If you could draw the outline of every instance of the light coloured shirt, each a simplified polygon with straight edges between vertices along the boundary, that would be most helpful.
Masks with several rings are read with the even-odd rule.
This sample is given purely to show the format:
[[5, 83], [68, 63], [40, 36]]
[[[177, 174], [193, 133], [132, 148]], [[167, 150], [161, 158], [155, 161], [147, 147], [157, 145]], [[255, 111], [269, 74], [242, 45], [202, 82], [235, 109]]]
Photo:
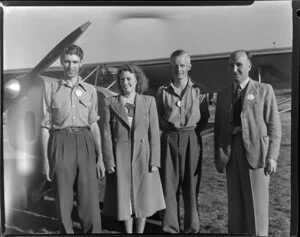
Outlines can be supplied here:
[[135, 98], [137, 97], [134, 97], [134, 104], [130, 103], [131, 102], [127, 100], [124, 96], [120, 96], [121, 100], [122, 103], [126, 112], [130, 128], [132, 127], [133, 121], [134, 116], [129, 116], [128, 114], [128, 110], [126, 106], [125, 107], [126, 103], [133, 104], [131, 105], [135, 106]]
[[43, 97], [43, 118], [41, 123], [42, 127], [58, 129], [73, 126], [79, 127], [90, 126], [99, 119], [98, 112], [98, 107], [97, 94], [96, 90], [94, 86], [84, 82], [79, 78], [78, 82], [72, 88], [68, 82], [62, 79], [57, 81], [45, 82], [44, 92]]
[[[250, 79], [249, 76], [245, 81], [239, 84], [242, 90], [246, 87]], [[237, 86], [238, 83], [233, 83], [236, 84], [235, 86]]]
[[182, 96], [177, 93], [172, 82], [168, 85], [160, 87], [157, 93], [156, 98], [158, 113], [160, 121], [160, 129], [165, 130], [172, 129], [172, 127], [179, 128], [185, 128], [200, 127], [200, 131], [204, 128], [207, 123], [210, 116], [209, 113], [207, 99], [205, 94], [201, 94], [199, 86], [195, 84], [189, 79]]

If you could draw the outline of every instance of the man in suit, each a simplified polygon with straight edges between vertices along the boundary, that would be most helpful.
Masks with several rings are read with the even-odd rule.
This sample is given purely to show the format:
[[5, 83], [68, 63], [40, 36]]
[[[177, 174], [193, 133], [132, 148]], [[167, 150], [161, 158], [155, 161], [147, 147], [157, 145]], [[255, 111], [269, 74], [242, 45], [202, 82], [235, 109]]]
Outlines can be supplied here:
[[268, 236], [268, 211], [270, 175], [274, 174], [276, 171], [281, 139], [281, 125], [275, 95], [271, 85], [257, 82], [249, 78], [249, 72], [251, 68], [251, 57], [247, 51], [239, 50], [232, 53], [230, 57], [228, 70], [233, 79], [233, 83], [218, 93], [217, 99], [214, 131], [215, 159], [215, 165], [218, 172], [223, 173], [226, 168], [228, 199], [228, 233], [247, 233], [259, 236]]

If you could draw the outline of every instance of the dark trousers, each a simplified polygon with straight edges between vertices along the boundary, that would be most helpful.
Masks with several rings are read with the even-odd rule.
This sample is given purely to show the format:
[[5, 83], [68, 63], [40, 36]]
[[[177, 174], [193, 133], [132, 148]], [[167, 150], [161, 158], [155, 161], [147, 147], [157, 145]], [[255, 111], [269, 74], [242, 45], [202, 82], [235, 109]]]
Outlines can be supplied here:
[[197, 197], [199, 189], [201, 167], [200, 146], [194, 129], [180, 132], [163, 132], [162, 136], [161, 157], [161, 176], [166, 205], [166, 209], [163, 211], [162, 220], [162, 227], [164, 232], [175, 233], [180, 233], [179, 204], [180, 187], [182, 191], [184, 204], [184, 233], [198, 233], [200, 229], [200, 225], [197, 204]]
[[269, 185], [270, 177], [264, 175], [264, 169], [262, 168], [254, 170], [250, 168], [245, 154], [245, 150], [243, 145], [242, 134], [239, 133], [233, 137], [232, 151], [231, 156], [226, 168], [228, 199], [228, 232], [233, 234], [246, 233], [258, 236], [268, 236], [268, 213], [269, 191]]
[[73, 205], [74, 184], [75, 184], [77, 197], [77, 209], [84, 233], [101, 233], [101, 221], [98, 197], [98, 189], [96, 173], [96, 158], [95, 149], [92, 136], [89, 130], [87, 129], [75, 134], [68, 134], [57, 132], [51, 133], [49, 144], [49, 155], [51, 175], [52, 176], [55, 193], [55, 201], [58, 213], [58, 217], [60, 222], [63, 233], [73, 233], [73, 226], [71, 216]]

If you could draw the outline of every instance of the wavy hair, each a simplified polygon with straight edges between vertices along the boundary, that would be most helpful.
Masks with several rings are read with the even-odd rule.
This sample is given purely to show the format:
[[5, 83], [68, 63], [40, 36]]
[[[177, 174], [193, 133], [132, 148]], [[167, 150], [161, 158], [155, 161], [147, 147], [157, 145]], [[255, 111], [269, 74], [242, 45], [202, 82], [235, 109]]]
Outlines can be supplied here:
[[119, 77], [121, 73], [127, 71], [135, 75], [137, 81], [136, 88], [136, 92], [139, 94], [141, 94], [145, 92], [148, 88], [148, 79], [143, 71], [139, 66], [131, 64], [126, 64], [128, 65], [123, 65], [118, 69], [117, 76], [118, 80], [117, 82], [119, 91], [122, 93], [124, 93], [123, 92], [120, 85], [120, 79]]
[[77, 55], [80, 59], [81, 61], [83, 58], [84, 54], [82, 48], [76, 45], [72, 44], [73, 45], [68, 45], [62, 52], [60, 56], [60, 60], [62, 60], [63, 59], [65, 55], [73, 55], [71, 54]]

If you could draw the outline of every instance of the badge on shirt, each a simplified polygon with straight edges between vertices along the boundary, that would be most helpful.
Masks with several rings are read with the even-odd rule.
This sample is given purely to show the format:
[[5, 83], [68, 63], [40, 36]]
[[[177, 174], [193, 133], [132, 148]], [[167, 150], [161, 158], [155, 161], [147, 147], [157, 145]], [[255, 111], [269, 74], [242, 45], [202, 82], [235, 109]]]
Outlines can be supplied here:
[[75, 94], [79, 97], [83, 96], [82, 95], [82, 91], [80, 89], [76, 89]]
[[176, 102], [176, 104], [178, 107], [182, 107], [183, 105], [183, 101], [180, 100]]

